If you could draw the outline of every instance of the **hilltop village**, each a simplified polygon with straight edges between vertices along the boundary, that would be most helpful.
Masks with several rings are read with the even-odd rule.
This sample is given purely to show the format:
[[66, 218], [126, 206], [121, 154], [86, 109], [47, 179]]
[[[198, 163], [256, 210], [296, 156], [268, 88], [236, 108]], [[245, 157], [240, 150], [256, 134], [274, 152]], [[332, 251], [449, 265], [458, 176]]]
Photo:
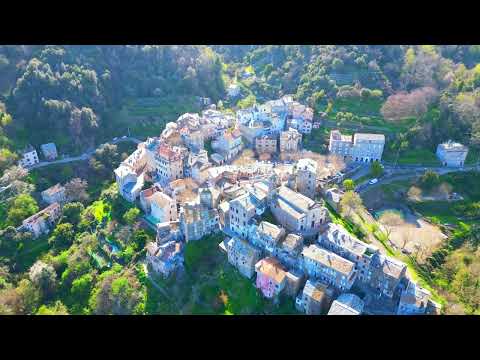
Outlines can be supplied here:
[[[184, 249], [188, 242], [201, 241], [213, 234], [221, 235], [222, 241], [217, 245], [228, 261], [242, 275], [251, 280], [262, 295], [278, 305], [280, 297], [289, 297], [297, 310], [306, 314], [439, 314], [442, 306], [433, 300], [430, 291], [421, 287], [409, 274], [407, 264], [391, 256], [382, 242], [374, 244], [360, 240], [342, 221], [337, 212], [345, 193], [337, 185], [365, 164], [381, 164], [386, 138], [384, 134], [372, 133], [343, 134], [338, 130], [331, 130], [328, 147], [329, 155], [321, 160], [319, 154], [304, 149], [302, 139], [320, 126], [320, 122], [314, 118], [312, 109], [294, 100], [292, 96], [285, 97], [237, 111], [221, 111], [207, 101], [201, 113], [185, 113], [174, 122], [168, 122], [159, 137], [150, 137], [143, 141], [136, 139], [137, 147], [114, 171], [119, 194], [129, 203], [143, 210], [142, 222], [156, 233], [156, 241], [145, 244], [146, 262], [153, 272], [166, 279], [184, 269]], [[31, 233], [34, 239], [50, 233], [62, 216], [63, 206], [72, 201], [65, 187], [59, 183], [41, 192], [42, 201], [48, 206], [25, 219], [16, 230]], [[461, 144], [449, 141], [438, 145], [436, 154], [442, 166], [456, 168], [464, 166], [469, 149]], [[35, 148], [28, 146], [18, 164], [27, 170], [41, 165]], [[51, 162], [58, 157], [55, 143], [41, 145], [43, 157]], [[87, 159], [87, 153], [77, 159]]]
[[[190, 241], [201, 241], [205, 235], [222, 232], [224, 240], [218, 245], [230, 262], [244, 276], [251, 279], [264, 297], [277, 301], [281, 294], [291, 297], [296, 309], [307, 314], [347, 314], [356, 315], [364, 313], [365, 299], [396, 314], [438, 314], [441, 306], [433, 301], [430, 294], [409, 277], [406, 264], [386, 255], [377, 247], [360, 241], [342, 226], [333, 222], [326, 201], [335, 203], [342, 194], [332, 191], [324, 180], [325, 172], [314, 159], [302, 156], [302, 137], [319, 125], [313, 121], [313, 110], [293, 100], [290, 95], [234, 113], [222, 113], [212, 105], [200, 114], [187, 113], [167, 125], [159, 137], [146, 139], [114, 172], [121, 196], [130, 202], [137, 202], [145, 214], [144, 218], [157, 233], [156, 241], [146, 244], [147, 261], [154, 271], [166, 277], [183, 268], [183, 246]], [[338, 131], [331, 131], [329, 149], [332, 157], [349, 162], [380, 162], [386, 139], [384, 135], [359, 133], [347, 137]], [[256, 159], [243, 163], [236, 161], [244, 148], [251, 148], [255, 153]]]

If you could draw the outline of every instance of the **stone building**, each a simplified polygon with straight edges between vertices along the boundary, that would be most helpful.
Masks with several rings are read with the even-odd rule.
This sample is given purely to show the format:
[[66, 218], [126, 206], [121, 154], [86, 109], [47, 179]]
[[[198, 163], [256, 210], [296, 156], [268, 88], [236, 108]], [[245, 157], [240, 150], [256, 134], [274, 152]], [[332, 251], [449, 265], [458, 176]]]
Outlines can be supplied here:
[[421, 287], [417, 284], [410, 280], [405, 290], [403, 290], [400, 299], [397, 312], [397, 315], [430, 315], [439, 314], [442, 306], [438, 304], [431, 299], [431, 293], [427, 290]]
[[302, 135], [295, 129], [291, 128], [287, 131], [283, 131], [280, 133], [280, 137], [279, 141], [280, 145], [280, 152], [283, 153], [290, 153], [297, 152], [301, 143], [302, 139]]
[[333, 298], [334, 293], [334, 289], [323, 283], [309, 279], [306, 283], [301, 294], [297, 297], [295, 302], [295, 306], [297, 310], [303, 312], [308, 315], [318, 315], [322, 314], [326, 312]]
[[294, 170], [295, 177], [296, 183], [296, 190], [300, 193], [314, 200], [316, 193], [317, 165], [317, 162], [311, 159], [305, 158], [297, 161]]
[[255, 245], [264, 250], [269, 254], [274, 255], [276, 254], [276, 248], [285, 236], [285, 230], [278, 226], [270, 223], [266, 221], [262, 221], [259, 225], [255, 224], [251, 225], [249, 235], [249, 240]]
[[218, 210], [214, 208], [208, 208], [200, 203], [192, 202], [187, 202], [181, 207], [180, 214], [180, 226], [186, 242], [198, 240], [207, 235], [215, 232], [219, 230], [219, 219]]
[[255, 147], [257, 154], [275, 154], [277, 151], [277, 139], [275, 136], [267, 135], [262, 135], [264, 136], [257, 137], [255, 140]]
[[229, 203], [229, 208], [230, 220], [229, 218], [230, 229], [238, 235], [243, 238], [247, 238], [249, 222], [257, 213], [256, 210], [256, 205], [253, 197], [248, 192], [236, 198]]
[[55, 185], [43, 191], [42, 190], [41, 196], [43, 200], [44, 201], [49, 204], [52, 204], [56, 202], [60, 204], [62, 204], [66, 202], [65, 188], [60, 184], [59, 183]]
[[47, 159], [49, 161], [55, 160], [56, 159], [58, 155], [56, 147], [57, 146], [53, 143], [48, 143], [46, 144], [42, 144], [41, 146], [41, 150], [46, 160]]
[[318, 234], [323, 226], [330, 221], [327, 209], [317, 202], [303, 195], [292, 190], [285, 186], [282, 186], [274, 191], [270, 205], [271, 212], [279, 223], [290, 232], [298, 233], [304, 236], [312, 236]]
[[328, 223], [326, 231], [319, 235], [318, 240], [319, 245], [355, 263], [357, 273], [357, 277], [359, 280], [367, 283], [371, 281], [372, 277], [372, 270], [371, 266], [374, 256], [378, 255], [378, 249], [359, 240], [349, 233], [346, 229], [339, 225], [334, 223]]
[[250, 278], [254, 275], [255, 271], [255, 265], [259, 260], [261, 255], [261, 251], [246, 241], [239, 238], [234, 237], [229, 240], [226, 245], [228, 258], [229, 263], [236, 267], [243, 276]]
[[343, 293], [333, 302], [327, 315], [360, 315], [363, 311], [364, 306], [364, 302], [356, 295], [351, 293]]
[[319, 247], [314, 244], [303, 248], [301, 255], [303, 263], [303, 270], [308, 276], [319, 280], [336, 288], [342, 291], [349, 290], [352, 286], [356, 277], [355, 264], [352, 262], [330, 251]]
[[165, 279], [176, 270], [183, 267], [183, 256], [181, 252], [182, 247], [180, 242], [170, 241], [160, 245], [153, 242], [148, 243], [146, 247], [147, 252], [146, 257], [147, 263], [152, 267], [153, 271], [162, 275]]

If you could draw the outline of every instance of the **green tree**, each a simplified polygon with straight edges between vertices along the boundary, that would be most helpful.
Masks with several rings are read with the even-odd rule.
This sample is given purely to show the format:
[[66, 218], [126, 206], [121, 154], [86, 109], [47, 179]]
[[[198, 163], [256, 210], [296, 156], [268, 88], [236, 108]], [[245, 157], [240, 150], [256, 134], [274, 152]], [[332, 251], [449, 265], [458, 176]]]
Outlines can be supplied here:
[[383, 173], [383, 168], [379, 161], [374, 161], [371, 165], [370, 169], [370, 173], [372, 177], [376, 178], [380, 177]]
[[71, 245], [75, 237], [75, 233], [73, 225], [69, 223], [61, 223], [56, 226], [51, 236], [48, 241], [51, 246], [58, 247], [63, 247]]
[[134, 224], [140, 214], [140, 210], [139, 209], [134, 207], [134, 208], [129, 209], [123, 216], [123, 219], [127, 224], [132, 225]]
[[[2, 171], [11, 166], [12, 166], [17, 159], [18, 157], [15, 153], [11, 152], [8, 148], [1, 148], [0, 151], [0, 171]], [[1, 133], [1, 128], [0, 130], [0, 135]]]
[[355, 211], [362, 206], [362, 200], [358, 194], [356, 192], [352, 191], [347, 191], [345, 193], [340, 201], [340, 206], [342, 210], [342, 212], [346, 213], [347, 217], [350, 217], [351, 213]]
[[139, 230], [135, 230], [133, 236], [134, 243], [136, 244], [136, 249], [139, 250], [143, 249], [148, 241], [150, 237], [149, 236], [143, 229], [137, 229]]
[[133, 269], [128, 269], [120, 273], [118, 273], [113, 269], [104, 273], [100, 276], [100, 280], [96, 285], [89, 300], [89, 305], [95, 315], [120, 315], [139, 314], [143, 313], [145, 301], [145, 296], [140, 283], [136, 277]]
[[36, 314], [37, 315], [69, 315], [68, 310], [64, 304], [59, 300], [57, 300], [53, 306], [41, 305]]
[[425, 190], [432, 190], [432, 189], [440, 184], [440, 179], [439, 174], [431, 170], [427, 170], [422, 176], [420, 179], [420, 187]]
[[23, 220], [36, 213], [40, 210], [37, 203], [33, 197], [27, 194], [19, 194], [14, 200], [12, 204], [9, 208], [7, 215], [7, 224], [11, 225], [16, 226], [20, 225]]
[[254, 105], [256, 101], [256, 99], [255, 95], [251, 94], [248, 95], [248, 96], [243, 99], [242, 99], [237, 102], [237, 106], [241, 109], [244, 109], [250, 107]]
[[36, 286], [28, 279], [21, 279], [16, 289], [16, 292], [19, 296], [20, 302], [19, 313], [24, 314], [33, 314], [36, 310], [40, 303], [42, 295], [40, 289]]
[[63, 214], [63, 221], [73, 224], [75, 227], [80, 222], [81, 218], [81, 214], [84, 210], [85, 209], [83, 204], [79, 202], [71, 202], [64, 205], [62, 212]]
[[346, 179], [343, 181], [343, 185], [346, 191], [353, 191], [355, 187], [355, 182], [351, 179]]
[[91, 291], [94, 285], [94, 279], [92, 274], [88, 273], [81, 276], [73, 281], [70, 291], [72, 297], [75, 301], [83, 306], [87, 304]]
[[29, 271], [29, 277], [33, 284], [39, 288], [44, 298], [48, 299], [54, 292], [56, 288], [57, 284], [56, 273], [53, 267], [47, 264], [40, 260], [37, 260], [32, 266]]

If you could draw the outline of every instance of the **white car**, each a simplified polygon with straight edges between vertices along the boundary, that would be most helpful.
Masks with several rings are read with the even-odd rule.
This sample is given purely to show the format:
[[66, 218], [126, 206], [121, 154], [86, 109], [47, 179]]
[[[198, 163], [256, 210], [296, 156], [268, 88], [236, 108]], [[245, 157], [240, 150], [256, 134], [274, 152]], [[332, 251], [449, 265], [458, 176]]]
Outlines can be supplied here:
[[119, 138], [117, 137], [115, 137], [114, 136], [113, 141], [115, 141]]
[[127, 138], [126, 134], [125, 136], [122, 136], [122, 140], [123, 139]]
[[376, 178], [372, 179], [368, 182], [368, 184], [372, 185], [377, 183], [378, 181], [378, 179]]

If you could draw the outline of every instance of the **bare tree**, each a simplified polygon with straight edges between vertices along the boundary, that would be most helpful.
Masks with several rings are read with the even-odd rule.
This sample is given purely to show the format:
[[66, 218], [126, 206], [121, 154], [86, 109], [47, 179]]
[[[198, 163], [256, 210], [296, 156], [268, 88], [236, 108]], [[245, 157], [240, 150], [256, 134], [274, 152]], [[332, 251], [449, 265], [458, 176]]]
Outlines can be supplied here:
[[88, 185], [87, 181], [83, 180], [79, 178], [75, 178], [65, 184], [65, 194], [66, 198], [70, 201], [74, 201], [87, 202], [89, 198], [89, 196], [86, 190], [87, 190]]

